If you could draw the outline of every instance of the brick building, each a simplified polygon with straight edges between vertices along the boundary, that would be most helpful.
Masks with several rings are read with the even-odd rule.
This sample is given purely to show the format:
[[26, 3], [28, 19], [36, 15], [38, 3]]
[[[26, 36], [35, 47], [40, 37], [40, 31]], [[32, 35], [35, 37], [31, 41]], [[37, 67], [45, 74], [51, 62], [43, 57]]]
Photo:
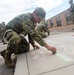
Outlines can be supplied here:
[[56, 27], [65, 25], [69, 25], [74, 24], [72, 22], [71, 15], [69, 11], [69, 9], [66, 10], [55, 16], [47, 20], [49, 25], [49, 27], [54, 27], [52, 26]]

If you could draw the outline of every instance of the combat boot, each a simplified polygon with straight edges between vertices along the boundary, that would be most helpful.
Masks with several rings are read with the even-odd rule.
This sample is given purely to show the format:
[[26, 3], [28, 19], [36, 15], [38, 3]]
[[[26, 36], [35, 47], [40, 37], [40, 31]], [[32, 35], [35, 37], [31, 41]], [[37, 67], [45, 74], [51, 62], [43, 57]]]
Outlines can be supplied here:
[[6, 64], [8, 68], [14, 69], [15, 67], [15, 62], [10, 62], [12, 63], [8, 63]]
[[1, 55], [4, 59], [5, 61], [5, 54], [6, 50], [4, 50], [0, 52]]
[[15, 68], [15, 63], [16, 62], [12, 61], [11, 57], [11, 53], [10, 55], [6, 50], [5, 57], [5, 64], [6, 64], [8, 68]]

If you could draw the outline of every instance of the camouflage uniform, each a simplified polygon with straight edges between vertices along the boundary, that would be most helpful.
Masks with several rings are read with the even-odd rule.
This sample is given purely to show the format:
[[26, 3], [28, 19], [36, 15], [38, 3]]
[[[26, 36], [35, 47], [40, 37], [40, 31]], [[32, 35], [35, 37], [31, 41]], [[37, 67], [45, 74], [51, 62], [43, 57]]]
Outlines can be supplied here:
[[44, 46], [46, 43], [36, 31], [35, 28], [36, 23], [35, 25], [34, 21], [32, 17], [32, 14], [30, 13], [25, 13], [27, 14], [23, 14], [19, 15], [10, 21], [6, 26], [6, 30], [4, 34], [4, 37], [8, 40], [8, 44], [7, 49], [1, 52], [1, 54], [4, 58], [5, 60], [5, 64], [10, 68], [14, 67], [15, 65], [14, 61], [11, 60], [11, 55], [12, 53], [17, 54], [24, 53], [29, 51], [29, 44], [26, 39], [20, 36], [21, 33], [23, 32], [27, 33], [25, 35], [29, 34], [27, 35], [29, 35], [29, 40], [30, 38], [29, 42], [32, 44], [34, 44], [34, 40], [38, 42], [41, 46]]
[[45, 23], [40, 23], [36, 28], [36, 29], [38, 32], [42, 37], [42, 38], [46, 38], [47, 37], [45, 33], [46, 32], [47, 32], [49, 37], [50, 32], [47, 24]]
[[73, 0], [70, 0], [69, 2], [71, 6], [70, 7], [70, 11], [73, 24], [74, 24], [74, 5]]

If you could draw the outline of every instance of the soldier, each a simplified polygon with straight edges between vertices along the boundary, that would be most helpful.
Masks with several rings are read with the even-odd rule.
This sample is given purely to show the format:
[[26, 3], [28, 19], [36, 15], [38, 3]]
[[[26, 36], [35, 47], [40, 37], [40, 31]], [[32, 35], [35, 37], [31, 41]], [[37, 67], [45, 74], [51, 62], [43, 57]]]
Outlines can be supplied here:
[[[38, 7], [32, 12], [34, 13], [28, 13], [19, 15], [14, 18], [10, 21], [8, 23], [6, 26], [6, 30], [4, 34], [4, 36], [8, 41], [8, 45], [6, 50], [0, 52], [3, 57], [5, 61], [5, 65], [6, 63], [7, 67], [12, 68], [14, 68], [16, 63], [11, 59], [11, 55], [14, 53], [15, 54], [25, 53], [29, 51], [29, 44], [26, 39], [20, 36], [20, 33], [24, 31], [27, 35], [28, 33], [30, 37], [28, 38], [32, 40], [28, 41], [31, 43], [33, 47], [37, 49], [38, 48], [39, 48], [33, 41], [32, 43], [33, 40], [37, 41], [40, 45], [45, 47], [46, 48], [54, 54], [56, 53], [56, 48], [47, 44], [36, 31], [35, 28], [36, 23], [40, 23], [42, 19], [43, 21], [46, 15], [46, 13], [44, 9], [40, 7]], [[20, 49], [21, 48], [23, 49]]]
[[36, 29], [38, 32], [42, 37], [42, 38], [46, 38], [48, 36], [44, 33], [47, 33], [49, 37], [50, 32], [48, 26], [48, 24], [43, 22], [41, 22], [37, 27], [36, 25]]
[[71, 16], [73, 24], [74, 24], [74, 7], [73, 0], [71, 0], [69, 1], [70, 7], [70, 9], [69, 9], [71, 13]]
[[2, 30], [5, 26], [5, 22], [2, 22], [0, 25], [0, 30]]
[[[0, 23], [0, 34], [2, 33], [1, 31], [5, 28], [5, 22]], [[1, 36], [1, 35], [0, 35]]]
[[5, 22], [2, 22], [0, 25], [0, 38], [2, 41], [3, 43], [3, 31], [5, 28]]

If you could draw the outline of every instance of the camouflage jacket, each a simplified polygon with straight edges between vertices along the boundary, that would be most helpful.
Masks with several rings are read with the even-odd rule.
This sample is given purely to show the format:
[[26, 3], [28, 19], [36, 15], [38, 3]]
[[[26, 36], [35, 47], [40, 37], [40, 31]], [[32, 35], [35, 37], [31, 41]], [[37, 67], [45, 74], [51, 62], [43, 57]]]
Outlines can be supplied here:
[[4, 29], [5, 28], [5, 24], [4, 26], [1, 22], [0, 25], [0, 31]]
[[74, 12], [74, 4], [71, 4], [70, 8], [70, 12]]
[[49, 36], [50, 32], [50, 31], [48, 27], [44, 24], [41, 24], [37, 26], [36, 29], [41, 36], [46, 36], [45, 33], [46, 32], [47, 32]]
[[0, 24], [0, 39], [2, 39], [3, 35], [3, 30], [5, 29], [5, 25], [1, 23]]
[[17, 16], [14, 18], [6, 25], [7, 29], [13, 29], [16, 33], [20, 34], [20, 33], [24, 32], [28, 34], [30, 34], [30, 35], [33, 39], [34, 40], [40, 44], [42, 46], [44, 46], [46, 43], [36, 31], [35, 28], [36, 23], [35, 25], [34, 21], [32, 17], [32, 14], [30, 13], [25, 13], [27, 14], [22, 14]]

